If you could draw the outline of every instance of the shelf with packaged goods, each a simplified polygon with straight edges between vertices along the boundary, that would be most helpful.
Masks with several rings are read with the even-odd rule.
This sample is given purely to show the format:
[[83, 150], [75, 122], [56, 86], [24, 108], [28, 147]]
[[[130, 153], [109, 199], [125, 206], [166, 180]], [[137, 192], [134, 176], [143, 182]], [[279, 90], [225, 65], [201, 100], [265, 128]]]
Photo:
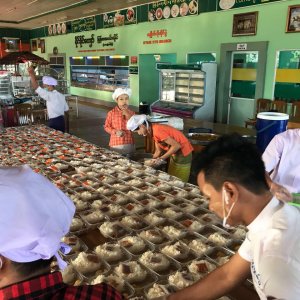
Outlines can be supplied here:
[[111, 56], [96, 56], [94, 57], [80, 57], [70, 58], [71, 78], [71, 86], [81, 87], [84, 88], [111, 91], [118, 87], [129, 87], [129, 71], [128, 56], [115, 56], [118, 58], [115, 59]]

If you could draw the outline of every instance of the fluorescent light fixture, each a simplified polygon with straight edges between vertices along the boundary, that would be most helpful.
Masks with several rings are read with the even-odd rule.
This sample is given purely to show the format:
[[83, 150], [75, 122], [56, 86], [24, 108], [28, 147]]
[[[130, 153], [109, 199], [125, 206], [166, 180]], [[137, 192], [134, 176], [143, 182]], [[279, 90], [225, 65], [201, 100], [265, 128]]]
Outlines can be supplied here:
[[87, 56], [87, 59], [99, 59], [99, 56]]
[[34, 0], [28, 3], [26, 4], [29, 6], [37, 2], [39, 0]]
[[71, 58], [74, 59], [83, 59], [83, 57], [82, 56], [78, 57], [80, 56], [77, 57], [75, 56]]
[[118, 58], [123, 59], [127, 56], [123, 55], [113, 55], [108, 57], [113, 59], [114, 58]]

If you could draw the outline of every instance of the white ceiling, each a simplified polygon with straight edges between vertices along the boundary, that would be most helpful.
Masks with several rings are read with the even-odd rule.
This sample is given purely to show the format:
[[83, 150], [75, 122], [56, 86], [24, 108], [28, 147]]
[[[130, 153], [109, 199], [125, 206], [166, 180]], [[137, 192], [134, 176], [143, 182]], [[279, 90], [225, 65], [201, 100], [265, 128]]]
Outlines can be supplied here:
[[120, 9], [152, 2], [154, 0], [0, 0], [0, 27], [5, 27], [25, 29], [31, 29], [45, 26], [56, 23], [80, 18], [93, 15], [97, 15], [105, 12], [114, 11]]

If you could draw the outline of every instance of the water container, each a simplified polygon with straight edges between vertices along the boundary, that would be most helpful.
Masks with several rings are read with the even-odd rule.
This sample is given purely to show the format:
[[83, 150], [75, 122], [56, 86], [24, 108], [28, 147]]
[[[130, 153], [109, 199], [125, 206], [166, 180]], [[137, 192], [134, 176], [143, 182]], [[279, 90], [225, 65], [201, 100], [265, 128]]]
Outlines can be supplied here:
[[256, 144], [260, 151], [263, 153], [265, 149], [274, 136], [279, 133], [282, 132], [286, 131], [288, 122], [289, 116], [288, 114], [273, 112], [262, 112], [257, 114], [256, 128], [257, 132]]

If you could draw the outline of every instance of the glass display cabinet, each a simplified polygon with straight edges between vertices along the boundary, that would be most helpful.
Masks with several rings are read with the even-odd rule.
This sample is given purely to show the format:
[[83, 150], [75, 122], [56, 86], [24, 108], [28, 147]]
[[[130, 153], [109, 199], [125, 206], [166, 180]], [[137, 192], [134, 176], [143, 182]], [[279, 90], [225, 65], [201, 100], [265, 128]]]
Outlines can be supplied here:
[[215, 98], [217, 65], [218, 64], [211, 62], [193, 65], [174, 65], [158, 64], [157, 67], [160, 73], [160, 99], [151, 105], [151, 111], [156, 114], [169, 115], [199, 119], [210, 121], [214, 121]]
[[76, 57], [70, 57], [71, 75], [71, 86], [82, 87], [92, 89], [104, 90], [111, 91], [118, 87], [129, 87], [129, 56], [116, 55], [114, 56], [98, 56]]

